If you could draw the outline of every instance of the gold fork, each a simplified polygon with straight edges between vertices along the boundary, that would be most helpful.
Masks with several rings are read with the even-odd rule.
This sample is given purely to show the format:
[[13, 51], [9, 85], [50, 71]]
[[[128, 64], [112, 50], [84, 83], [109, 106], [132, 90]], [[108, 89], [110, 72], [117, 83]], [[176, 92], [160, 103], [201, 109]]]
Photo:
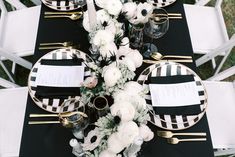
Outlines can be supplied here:
[[[69, 117], [70, 117], [74, 115], [79, 114], [85, 117], [87, 117], [87, 115], [81, 112], [77, 111], [74, 111], [72, 112], [61, 113], [60, 116], [62, 117], [66, 117], [64, 118]], [[59, 114], [31, 114], [28, 116], [32, 118], [33, 117], [59, 117]]]
[[204, 138], [200, 138], [186, 139], [185, 139], [171, 138], [167, 139], [167, 142], [171, 144], [178, 144], [180, 142], [186, 142], [199, 141], [205, 141], [208, 139]]
[[182, 136], [206, 136], [206, 133], [202, 132], [204, 133], [174, 133], [170, 131], [157, 131], [157, 135], [164, 138], [170, 138], [177, 135]]

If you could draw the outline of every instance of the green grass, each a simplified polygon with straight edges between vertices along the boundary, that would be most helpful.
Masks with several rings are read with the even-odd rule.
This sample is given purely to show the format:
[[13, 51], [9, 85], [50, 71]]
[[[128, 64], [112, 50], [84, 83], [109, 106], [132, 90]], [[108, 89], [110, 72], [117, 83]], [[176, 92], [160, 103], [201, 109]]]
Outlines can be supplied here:
[[[224, 0], [222, 5], [224, 17], [228, 32], [228, 33], [231, 38], [231, 35], [235, 33], [235, 0]], [[29, 70], [26, 70], [26, 69], [19, 66], [17, 66], [16, 69], [16, 73], [15, 77], [16, 83], [22, 86], [26, 86], [27, 84], [27, 79], [29, 72]], [[210, 61], [207, 63], [199, 67], [199, 74], [202, 79], [206, 79], [212, 76], [214, 71], [211, 69], [213, 69]], [[234, 48], [224, 64], [222, 70], [223, 70], [235, 65], [235, 48]], [[29, 0], [21, 0], [27, 7], [33, 6], [33, 3]], [[0, 68], [0, 77], [2, 77], [6, 79], [8, 79], [1, 67]], [[185, 3], [192, 4], [194, 3], [194, 0], [181, 0]], [[11, 67], [11, 65], [9, 61], [4, 61], [4, 63], [6, 63], [9, 70]], [[216, 0], [212, 0], [209, 4], [210, 5], [214, 5], [215, 1]], [[231, 80], [235, 80], [235, 76], [233, 76], [229, 79]], [[13, 9], [7, 4], [9, 10]], [[217, 61], [221, 60], [219, 59], [221, 58], [217, 58]], [[31, 57], [27, 57], [27, 59], [29, 58]]]

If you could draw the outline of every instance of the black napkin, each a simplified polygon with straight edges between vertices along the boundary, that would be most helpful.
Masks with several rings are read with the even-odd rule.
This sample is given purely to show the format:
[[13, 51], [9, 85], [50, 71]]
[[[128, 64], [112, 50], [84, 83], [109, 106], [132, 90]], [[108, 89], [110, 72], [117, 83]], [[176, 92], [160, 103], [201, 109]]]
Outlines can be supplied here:
[[[59, 87], [41, 86], [37, 86], [35, 96], [38, 98], [52, 98], [65, 99], [69, 97], [67, 96], [79, 96], [80, 94], [80, 88], [78, 87]], [[79, 58], [77, 59], [63, 59], [59, 60], [49, 59], [42, 59], [41, 61], [41, 65], [45, 65], [62, 66], [81, 66], [81, 64], [83, 60]]]
[[[161, 115], [167, 114], [168, 115], [193, 115], [201, 113], [200, 104], [189, 104], [189, 106], [165, 107], [153, 107], [154, 110], [156, 114]], [[194, 81], [194, 79], [193, 75], [174, 75], [176, 76], [154, 77], [150, 77], [148, 78], [149, 84], [173, 84], [190, 82]]]
[[47, 59], [42, 59], [41, 61], [41, 65], [46, 65], [61, 66], [75, 66], [82, 65], [82, 62], [83, 60], [79, 58], [77, 59], [63, 59], [59, 60]]
[[80, 96], [80, 88], [78, 87], [55, 87], [41, 86], [37, 86], [35, 96], [38, 98], [52, 98], [65, 99], [69, 97], [67, 96]]

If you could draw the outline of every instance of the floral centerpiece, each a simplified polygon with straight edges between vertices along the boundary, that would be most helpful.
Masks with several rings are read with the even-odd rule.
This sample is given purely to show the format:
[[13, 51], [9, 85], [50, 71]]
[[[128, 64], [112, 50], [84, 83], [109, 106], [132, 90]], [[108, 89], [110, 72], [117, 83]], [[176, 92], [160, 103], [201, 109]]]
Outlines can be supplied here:
[[148, 111], [144, 96], [146, 90], [136, 82], [132, 81], [135, 76], [135, 70], [142, 65], [143, 58], [138, 50], [130, 48], [129, 42], [129, 38], [125, 36], [125, 30], [123, 21], [126, 20], [135, 25], [146, 23], [152, 12], [152, 5], [147, 3], [132, 2], [132, 1], [125, 2], [120, 0], [95, 0], [96, 5], [101, 8], [101, 9], [96, 12], [96, 26], [90, 29], [88, 12], [84, 13], [83, 25], [85, 30], [89, 32], [89, 39], [91, 46], [92, 53], [96, 54], [95, 59], [95, 63], [90, 63], [87, 65], [92, 71], [91, 76], [85, 79], [81, 88], [81, 94], [84, 102], [89, 103], [91, 99], [97, 96], [104, 96], [108, 95], [112, 97], [114, 101], [110, 108], [110, 113], [98, 119], [95, 123], [95, 129], [91, 130], [85, 138], [82, 146], [85, 156], [92, 157], [119, 157], [123, 156], [128, 157], [134, 157], [140, 149], [143, 141], [148, 141], [152, 139], [154, 135], [153, 133], [146, 124], [149, 119]]

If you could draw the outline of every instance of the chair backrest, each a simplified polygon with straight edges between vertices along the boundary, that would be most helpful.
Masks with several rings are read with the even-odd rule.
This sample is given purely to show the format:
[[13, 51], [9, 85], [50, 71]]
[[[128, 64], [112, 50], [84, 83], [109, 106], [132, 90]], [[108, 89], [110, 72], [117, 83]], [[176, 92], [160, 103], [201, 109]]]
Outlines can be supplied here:
[[208, 101], [207, 116], [212, 139], [212, 144], [215, 149], [220, 148], [233, 148], [233, 150], [226, 151], [229, 155], [232, 151], [233, 152], [235, 153], [235, 138], [234, 134], [235, 130], [235, 123], [234, 119], [235, 111], [235, 86], [234, 82], [228, 82], [220, 81], [235, 74], [235, 66], [232, 67], [218, 74], [211, 78], [207, 81], [203, 81], [204, 85], [205, 85], [208, 96]]
[[0, 145], [0, 156], [3, 157], [15, 157], [19, 156], [19, 152], [23, 125], [26, 106], [27, 96], [28, 91], [26, 87], [20, 87], [22, 88], [1, 89], [0, 92], [0, 108], [1, 106], [0, 114]]

